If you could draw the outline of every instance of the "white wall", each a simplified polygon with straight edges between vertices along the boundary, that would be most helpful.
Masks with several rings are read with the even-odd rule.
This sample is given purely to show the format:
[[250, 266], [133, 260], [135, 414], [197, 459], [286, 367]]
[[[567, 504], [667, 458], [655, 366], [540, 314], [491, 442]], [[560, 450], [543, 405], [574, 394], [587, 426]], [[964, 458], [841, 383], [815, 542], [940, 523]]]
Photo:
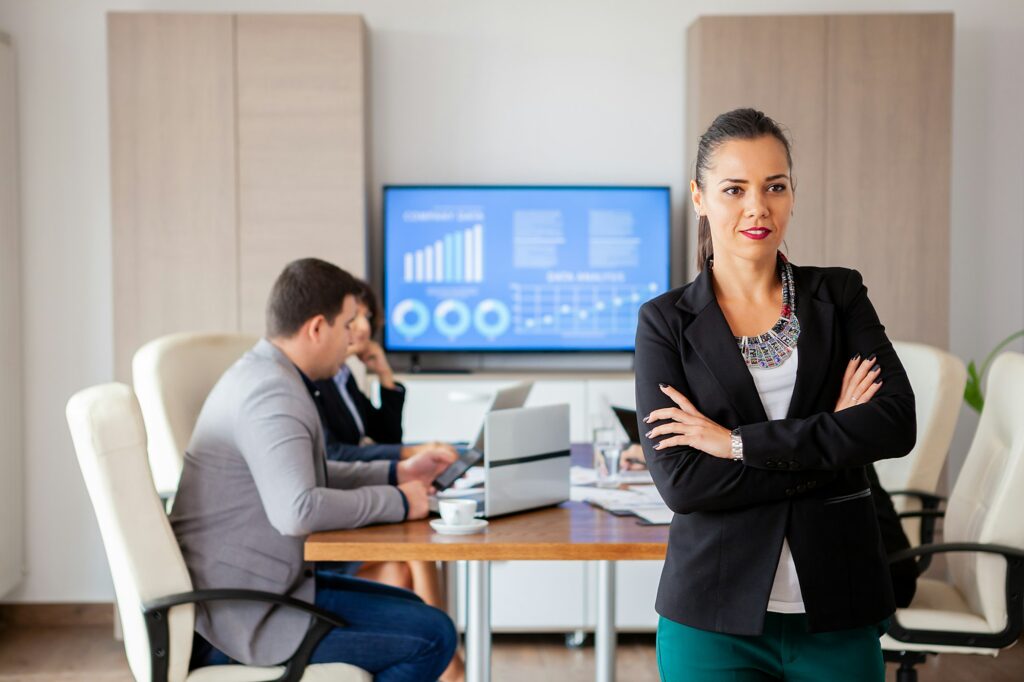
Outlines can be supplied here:
[[[684, 29], [700, 12], [721, 13], [720, 4], [669, 0], [622, 2], [587, 0], [475, 0], [225, 1], [0, 0], [0, 27], [13, 37], [19, 58], [22, 176], [26, 482], [28, 578], [12, 598], [21, 601], [107, 601], [112, 593], [104, 556], [63, 418], [63, 404], [74, 391], [112, 377], [112, 304], [105, 17], [108, 10], [335, 12], [362, 12], [371, 30], [372, 136], [371, 186], [404, 182], [544, 183], [644, 183], [672, 185], [678, 221], [687, 162], [683, 157]], [[1001, 337], [1024, 325], [1024, 135], [1018, 117], [1024, 106], [1024, 91], [1012, 70], [1024, 62], [1024, 4], [1011, 0], [964, 3], [885, 0], [779, 1], [769, 7], [751, 0], [737, 0], [728, 7], [736, 13], [849, 11], [956, 11], [953, 197], [935, 196], [936, 201], [951, 203], [953, 232], [952, 347], [959, 355], [979, 358]], [[751, 69], [786, 69], [766, 55], [751, 55]]]

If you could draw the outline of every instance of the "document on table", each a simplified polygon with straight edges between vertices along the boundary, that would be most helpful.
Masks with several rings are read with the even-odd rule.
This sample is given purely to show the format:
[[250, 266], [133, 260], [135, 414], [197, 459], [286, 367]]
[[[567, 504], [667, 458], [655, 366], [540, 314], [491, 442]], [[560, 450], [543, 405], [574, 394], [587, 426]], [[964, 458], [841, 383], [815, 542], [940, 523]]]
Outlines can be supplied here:
[[575, 485], [571, 487], [570, 499], [586, 502], [617, 515], [635, 515], [645, 523], [656, 525], [664, 525], [670, 523], [673, 514], [664, 503], [655, 487], [651, 485], [634, 486], [624, 489], [606, 489]]
[[[570, 472], [571, 486], [593, 485], [596, 481], [596, 473], [593, 468], [578, 466], [572, 466]], [[643, 484], [651, 484], [652, 480], [650, 472], [645, 469], [644, 470], [626, 471], [621, 471], [618, 475], [618, 481], [622, 484], [628, 485]]]
[[652, 525], [669, 525], [675, 513], [666, 506], [661, 508], [646, 508], [633, 510], [633, 514], [638, 517], [647, 524]]

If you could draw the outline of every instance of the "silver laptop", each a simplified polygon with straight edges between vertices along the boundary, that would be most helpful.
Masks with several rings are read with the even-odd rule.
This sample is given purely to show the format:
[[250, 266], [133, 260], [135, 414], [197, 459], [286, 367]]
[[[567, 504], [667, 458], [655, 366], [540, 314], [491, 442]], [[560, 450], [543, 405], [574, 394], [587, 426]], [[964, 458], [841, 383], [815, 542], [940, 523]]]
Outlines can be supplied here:
[[[476, 437], [470, 445], [457, 445], [458, 459], [446, 471], [439, 475], [435, 482], [440, 490], [451, 485], [473, 467], [482, 463], [485, 444], [486, 418], [491, 412], [523, 407], [532, 389], [533, 381], [526, 381], [497, 390], [481, 421]], [[483, 511], [483, 502], [480, 487], [481, 483], [477, 483], [473, 489], [461, 492], [458, 497], [477, 497], [479, 509]], [[428, 499], [429, 511], [438, 512], [437, 499], [434, 495]]]
[[570, 408], [568, 403], [528, 408], [507, 409], [490, 413], [485, 420], [485, 438], [484, 463], [485, 474], [483, 516], [490, 517], [558, 504], [568, 500], [570, 495]]
[[496, 391], [495, 395], [481, 423], [476, 437], [469, 447], [481, 453], [485, 452], [485, 426], [487, 416], [492, 412], [523, 407], [533, 387], [533, 381], [525, 381]]
[[[478, 506], [477, 517], [491, 517], [558, 504], [569, 499], [570, 483], [570, 437], [569, 404], [506, 409], [490, 412], [485, 419], [484, 475], [482, 488], [466, 488], [442, 493], [443, 498], [474, 499]], [[430, 497], [430, 510], [437, 512], [437, 497]]]

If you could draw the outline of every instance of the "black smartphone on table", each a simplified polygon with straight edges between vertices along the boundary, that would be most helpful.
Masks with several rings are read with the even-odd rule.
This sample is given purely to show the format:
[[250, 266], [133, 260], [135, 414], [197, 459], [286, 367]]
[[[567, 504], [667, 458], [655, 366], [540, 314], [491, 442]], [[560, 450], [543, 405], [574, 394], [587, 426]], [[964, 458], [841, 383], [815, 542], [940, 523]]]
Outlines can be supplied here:
[[477, 450], [472, 448], [459, 448], [459, 455], [457, 459], [436, 478], [433, 482], [434, 487], [439, 491], [447, 489], [457, 480], [461, 477], [473, 466], [480, 462], [483, 458], [483, 454]]

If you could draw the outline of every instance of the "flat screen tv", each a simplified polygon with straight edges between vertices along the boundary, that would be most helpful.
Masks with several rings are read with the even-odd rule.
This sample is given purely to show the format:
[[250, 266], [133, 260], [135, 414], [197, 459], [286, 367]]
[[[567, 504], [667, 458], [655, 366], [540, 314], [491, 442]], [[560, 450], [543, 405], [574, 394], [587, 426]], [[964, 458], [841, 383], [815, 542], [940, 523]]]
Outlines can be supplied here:
[[620, 352], [633, 350], [638, 308], [643, 302], [667, 290], [669, 277], [670, 202], [669, 187], [539, 186], [385, 186], [383, 200], [385, 345], [388, 350], [403, 352], [542, 352], [553, 351]]

